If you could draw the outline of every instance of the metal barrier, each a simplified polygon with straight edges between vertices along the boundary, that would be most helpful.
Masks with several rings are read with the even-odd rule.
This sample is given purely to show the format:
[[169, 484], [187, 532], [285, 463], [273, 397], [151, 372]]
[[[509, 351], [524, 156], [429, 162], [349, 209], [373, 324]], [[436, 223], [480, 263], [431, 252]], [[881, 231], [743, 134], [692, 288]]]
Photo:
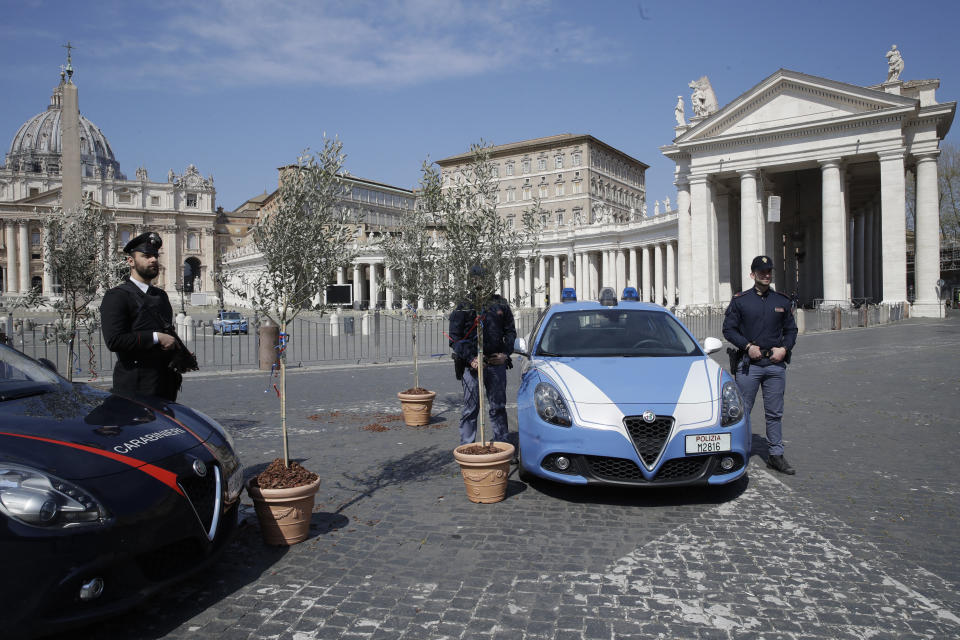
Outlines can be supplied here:
[[[415, 320], [407, 314], [378, 311], [374, 312], [298, 317], [287, 329], [289, 339], [286, 351], [287, 364], [291, 367], [328, 364], [397, 362], [411, 360], [413, 355], [412, 334]], [[68, 345], [53, 340], [52, 323], [43, 324], [28, 317], [14, 322], [11, 345], [32, 357], [50, 359], [61, 373], [73, 366], [75, 377], [96, 378], [111, 374], [117, 357], [106, 346], [100, 331], [95, 332], [88, 341], [84, 333], [79, 334], [72, 363], [68, 363]], [[258, 320], [251, 318], [248, 334], [215, 334], [210, 320], [193, 321], [192, 331], [180, 331], [186, 335], [193, 334], [185, 343], [195, 353], [200, 369], [235, 370], [254, 369], [258, 368]], [[416, 325], [419, 358], [448, 357], [450, 351], [448, 338], [449, 314], [425, 311], [421, 313]], [[515, 312], [515, 322], [518, 336], [528, 336], [541, 312], [536, 309], [520, 309]]]

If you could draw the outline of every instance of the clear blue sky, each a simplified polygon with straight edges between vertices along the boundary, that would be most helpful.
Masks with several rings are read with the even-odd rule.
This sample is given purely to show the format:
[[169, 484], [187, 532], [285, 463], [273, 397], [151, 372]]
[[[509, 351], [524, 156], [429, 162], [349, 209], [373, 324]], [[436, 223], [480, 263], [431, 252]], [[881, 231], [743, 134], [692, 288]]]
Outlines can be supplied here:
[[[66, 52], [60, 45], [72, 41], [81, 112], [103, 130], [128, 178], [142, 165], [153, 179], [163, 181], [170, 167], [180, 174], [190, 162], [215, 179], [219, 204], [230, 211], [250, 197], [276, 187], [276, 167], [293, 161], [303, 148], [320, 146], [324, 132], [342, 138], [351, 174], [407, 188], [417, 185], [421, 162], [464, 152], [480, 138], [498, 144], [567, 132], [590, 134], [646, 163], [649, 202], [675, 196], [671, 165], [657, 149], [673, 139], [675, 97], [683, 94], [690, 115], [688, 82], [707, 74], [722, 106], [781, 67], [860, 85], [872, 85], [886, 80], [885, 53], [895, 42], [906, 60], [902, 79], [941, 78], [940, 102], [960, 98], [960, 57], [956, 43], [960, 1], [669, 2], [665, 0], [572, 2], [416, 0], [352, 1], [134, 1], [59, 2], [0, 0], [0, 143], [5, 154], [19, 125], [46, 107]], [[956, 140], [957, 123], [947, 140]]]

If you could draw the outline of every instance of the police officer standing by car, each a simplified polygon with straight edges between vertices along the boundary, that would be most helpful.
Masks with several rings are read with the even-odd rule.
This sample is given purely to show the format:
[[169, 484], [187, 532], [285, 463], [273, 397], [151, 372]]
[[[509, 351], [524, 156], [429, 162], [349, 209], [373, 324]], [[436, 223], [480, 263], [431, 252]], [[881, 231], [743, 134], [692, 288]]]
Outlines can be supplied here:
[[117, 286], [107, 291], [100, 306], [104, 339], [109, 349], [117, 354], [117, 362], [114, 368], [112, 393], [124, 396], [138, 394], [155, 396], [175, 402], [183, 377], [169, 366], [178, 346], [172, 324], [173, 312], [167, 295], [162, 289], [149, 285], [159, 274], [158, 254], [163, 242], [157, 233], [149, 232], [135, 237], [124, 246], [127, 263], [130, 267], [130, 277]]
[[[471, 299], [462, 301], [450, 315], [449, 326], [449, 337], [458, 374], [461, 378], [463, 389], [463, 403], [459, 428], [461, 445], [475, 442], [477, 421], [479, 413], [479, 395], [477, 330], [482, 325], [483, 331], [484, 383], [494, 441], [506, 442], [508, 435], [506, 404], [506, 370], [509, 366], [516, 332], [513, 314], [507, 301], [495, 293], [484, 294], [487, 271], [482, 267], [476, 264], [470, 270]], [[476, 299], [481, 299], [479, 319], [475, 307]]]
[[772, 289], [773, 263], [769, 256], [758, 256], [752, 261], [750, 277], [755, 281], [754, 287], [736, 294], [727, 308], [723, 325], [723, 336], [739, 350], [731, 366], [744, 399], [744, 412], [749, 416], [755, 401], [758, 388], [762, 388], [768, 447], [767, 466], [785, 474], [792, 475], [796, 472], [785, 458], [782, 437], [783, 398], [785, 387], [785, 373], [798, 332], [792, 309], [791, 298]]

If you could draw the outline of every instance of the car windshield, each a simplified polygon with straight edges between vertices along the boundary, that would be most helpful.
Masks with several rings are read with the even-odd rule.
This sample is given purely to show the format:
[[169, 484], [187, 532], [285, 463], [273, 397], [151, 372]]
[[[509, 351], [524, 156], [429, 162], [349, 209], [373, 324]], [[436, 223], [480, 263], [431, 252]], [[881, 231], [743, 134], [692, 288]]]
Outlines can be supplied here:
[[8, 400], [49, 392], [60, 386], [61, 382], [59, 377], [37, 362], [26, 357], [18, 351], [4, 345], [0, 345], [0, 401]]
[[667, 313], [635, 309], [600, 309], [572, 311], [554, 314], [547, 323], [542, 333], [536, 354], [543, 356], [570, 357], [678, 357], [702, 355], [700, 348], [677, 320]]
[[242, 318], [240, 312], [223, 312], [222, 315], [222, 319], [227, 320], [241, 320]]

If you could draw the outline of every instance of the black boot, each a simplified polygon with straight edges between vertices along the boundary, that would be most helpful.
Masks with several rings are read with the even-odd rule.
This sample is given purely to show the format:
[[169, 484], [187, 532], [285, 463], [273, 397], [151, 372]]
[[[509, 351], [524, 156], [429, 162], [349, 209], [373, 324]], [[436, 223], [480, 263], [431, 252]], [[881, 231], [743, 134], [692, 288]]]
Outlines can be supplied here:
[[796, 472], [794, 468], [790, 465], [783, 455], [769, 455], [767, 462], [767, 466], [781, 473], [788, 475], [794, 475]]

